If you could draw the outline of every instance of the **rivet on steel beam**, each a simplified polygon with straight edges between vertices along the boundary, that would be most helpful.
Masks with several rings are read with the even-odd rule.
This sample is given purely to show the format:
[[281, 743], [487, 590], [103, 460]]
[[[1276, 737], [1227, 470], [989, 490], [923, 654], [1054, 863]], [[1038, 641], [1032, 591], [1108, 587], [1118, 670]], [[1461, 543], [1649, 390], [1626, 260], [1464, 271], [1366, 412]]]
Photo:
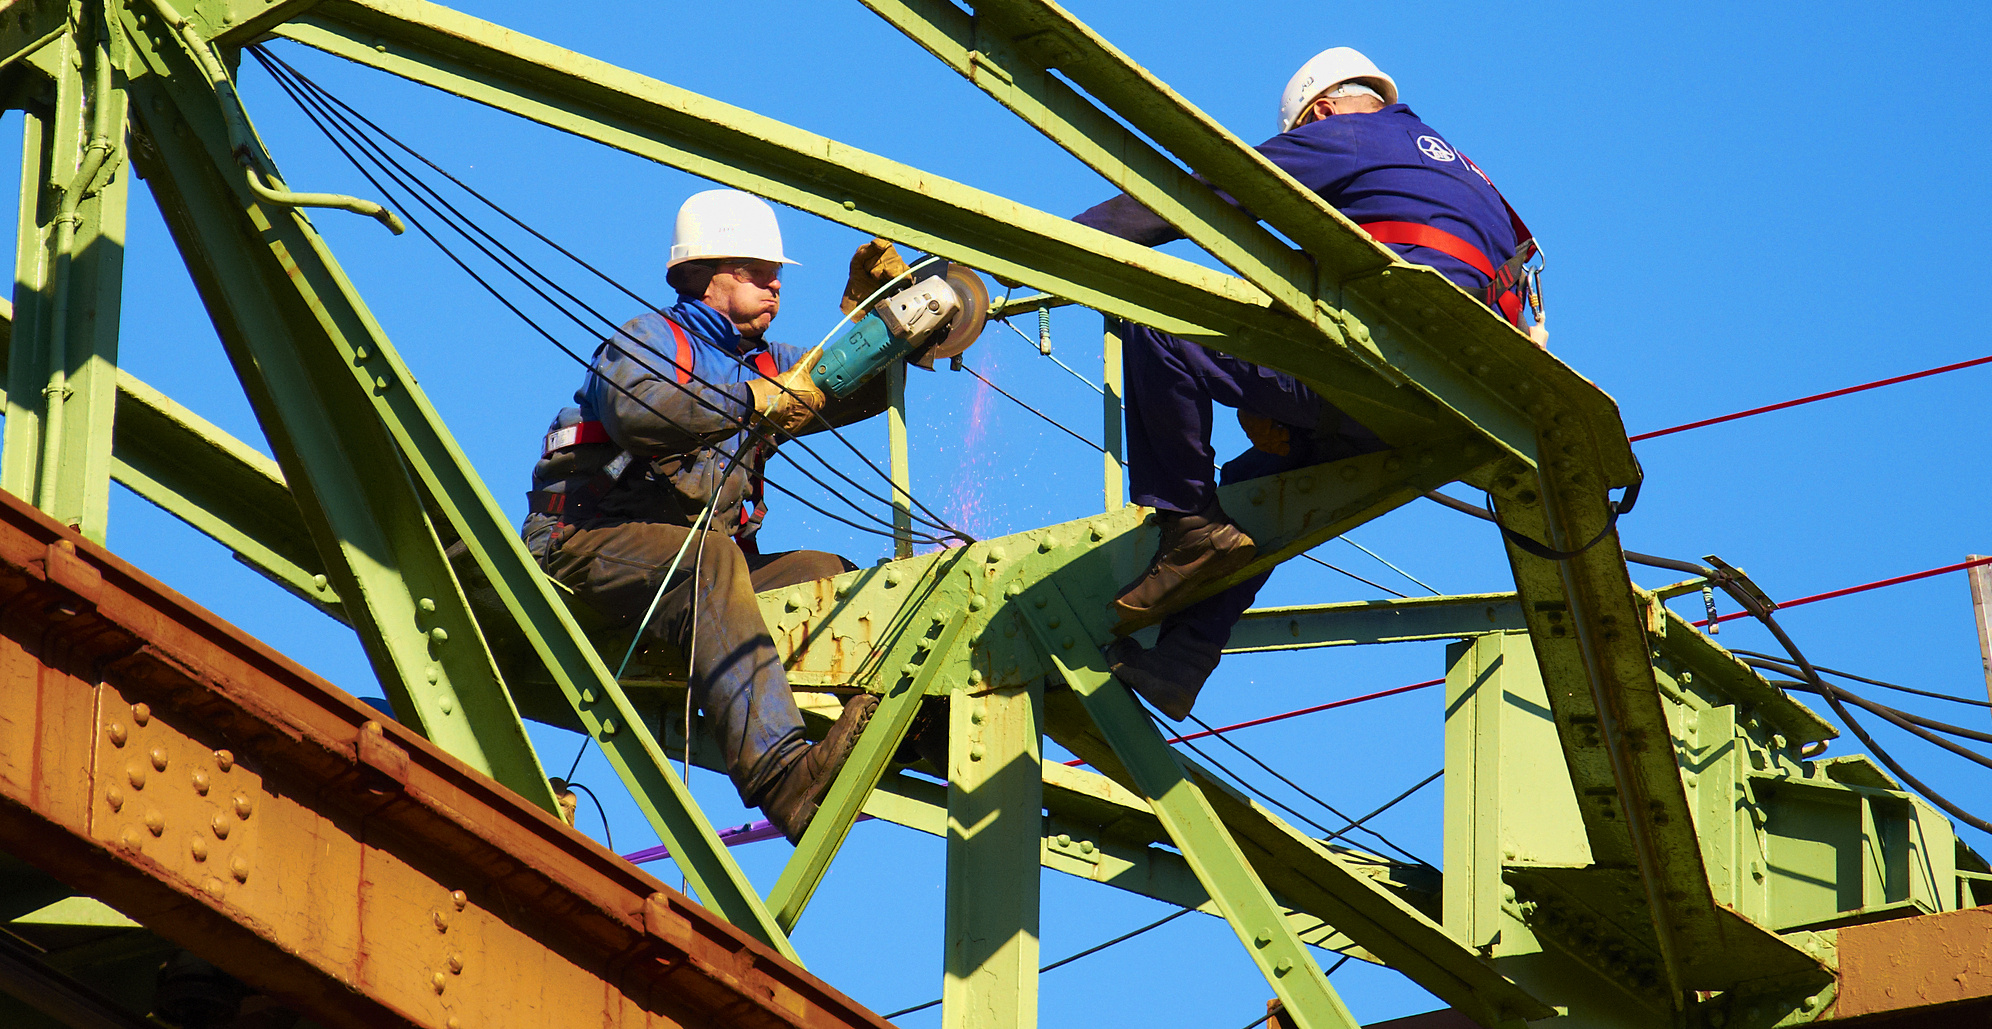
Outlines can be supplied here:
[[440, 710], [442, 714], [447, 715], [452, 714], [454, 709], [454, 703], [453, 696], [446, 692], [439, 697], [438, 704]]
[[1000, 562], [1006, 559], [1007, 553], [1004, 547], [1000, 546], [995, 546], [990, 549], [987, 554], [987, 560], [992, 563]]
[[1062, 833], [1055, 836], [1055, 841], [1056, 845], [1062, 848], [1071, 846], [1072, 840], [1071, 835]]
[[147, 774], [145, 766], [141, 762], [133, 761], [128, 764], [126, 769], [128, 781], [134, 790], [142, 790], [145, 784]]
[[441, 627], [431, 629], [429, 634], [432, 640], [439, 644], [448, 641], [448, 634], [445, 628]]
[[1052, 629], [1060, 628], [1061, 623], [1061, 619], [1055, 615], [1047, 619], [1047, 626]]
[[918, 671], [918, 664], [909, 662], [902, 665], [901, 671], [902, 677], [909, 678], [913, 677]]
[[845, 210], [854, 211], [857, 209], [857, 204], [855, 200], [851, 199], [842, 200], [842, 205]]
[[424, 597], [418, 600], [418, 609], [424, 613], [433, 613], [436, 609], [435, 601], [432, 598]]
[[359, 362], [363, 362], [369, 358], [370, 354], [367, 348], [363, 346], [355, 347], [355, 360]]
[[240, 819], [246, 820], [250, 818], [253, 812], [253, 805], [251, 800], [247, 795], [237, 794], [233, 800], [233, 810]]
[[1005, 587], [1004, 594], [1007, 598], [1013, 599], [1021, 595], [1024, 590], [1023, 585], [1019, 582], [1014, 582]]
[[931, 623], [937, 627], [945, 623], [947, 619], [946, 613], [940, 612], [936, 612], [931, 615]]
[[1261, 929], [1254, 935], [1254, 943], [1256, 947], [1263, 948], [1271, 944], [1273, 938], [1271, 930], [1267, 929]]
[[459, 952], [453, 952], [449, 955], [446, 963], [449, 970], [452, 974], [461, 974], [463, 967], [463, 955]]
[[974, 686], [979, 685], [985, 677], [980, 669], [971, 669], [967, 678], [969, 685]]
[[134, 826], [127, 826], [120, 835], [120, 842], [126, 849], [137, 850], [142, 846], [142, 837], [138, 829]]
[[902, 579], [899, 570], [895, 568], [888, 568], [884, 576], [885, 584], [889, 587], [893, 587], [898, 585]]
[[453, 903], [456, 910], [463, 911], [467, 904], [467, 896], [465, 892], [461, 890], [453, 890], [450, 895]]
[[227, 820], [224, 814], [218, 813], [212, 817], [210, 824], [214, 835], [220, 839], [226, 839], [231, 830], [231, 824]]
[[971, 761], [982, 761], [986, 753], [983, 744], [975, 744], [970, 747], [969, 756]]
[[1040, 539], [1036, 547], [1040, 553], [1048, 553], [1055, 549], [1056, 545], [1054, 541], [1048, 536]]
[[594, 691], [590, 688], [584, 688], [581, 692], [581, 698], [584, 703], [591, 704], [595, 702], [596, 698]]
[[1075, 638], [1071, 636], [1066, 636], [1062, 642], [1063, 649], [1070, 650], [1074, 648], [1076, 644]]
[[374, 386], [377, 391], [386, 391], [389, 387], [389, 382], [384, 376], [377, 376], [374, 381]]
[[204, 797], [209, 791], [210, 787], [209, 778], [205, 770], [196, 768], [191, 774], [191, 783], [196, 793]]
[[438, 995], [445, 991], [447, 981], [447, 977], [441, 972], [436, 972], [432, 978], [432, 985], [434, 990]]
[[1103, 526], [1096, 522], [1089, 525], [1089, 536], [1092, 541], [1098, 542], [1104, 539], [1106, 535], [1106, 531]]
[[147, 829], [154, 837], [162, 836], [165, 826], [163, 815], [155, 809], [148, 809], [143, 817], [143, 821]]
[[197, 862], [205, 862], [209, 853], [205, 838], [195, 834], [190, 840], [190, 853], [193, 860]]
[[114, 813], [120, 811], [124, 802], [124, 795], [122, 789], [112, 785], [105, 793], [105, 799], [107, 804]]
[[1048, 597], [1040, 595], [1034, 599], [1034, 606], [1039, 609], [1044, 609], [1048, 604]]
[[971, 611], [978, 611], [983, 610], [987, 605], [987, 599], [981, 595], [977, 594], [970, 597], [968, 606]]
[[1260, 505], [1264, 503], [1267, 495], [1264, 488], [1261, 487], [1252, 489], [1248, 495], [1249, 502], [1253, 505]]
[[447, 933], [450, 919], [448, 914], [440, 909], [432, 909], [432, 924], [438, 933]]
[[155, 747], [151, 751], [149, 756], [154, 767], [158, 771], [163, 772], [167, 769], [169, 761], [169, 755], [163, 747]]
[[312, 583], [315, 589], [319, 591], [323, 591], [327, 589], [329, 584], [328, 578], [323, 574], [315, 574], [312, 578]]
[[113, 722], [107, 728], [107, 735], [114, 746], [122, 747], [127, 741], [128, 736], [126, 727], [121, 723]]
[[136, 726], [143, 727], [148, 724], [151, 713], [148, 703], [140, 702], [132, 706], [132, 716]]
[[1274, 972], [1276, 976], [1283, 977], [1291, 972], [1294, 966], [1292, 960], [1285, 958], [1281, 958], [1275, 963]]
[[1082, 854], [1092, 854], [1096, 848], [1092, 841], [1081, 841], [1079, 845], [1079, 849]]
[[455, 1016], [451, 1016], [446, 1020], [445, 1029], [462, 1029], [462, 1022]]
[[245, 883], [250, 874], [250, 868], [246, 859], [239, 855], [231, 859], [230, 866], [231, 873], [238, 883]]
[[970, 713], [970, 719], [972, 723], [978, 725], [983, 724], [986, 720], [986, 712], [982, 705], [978, 703]]
[[618, 730], [616, 723], [613, 718], [605, 718], [602, 722], [601, 734], [605, 737], [610, 737], [615, 735]]

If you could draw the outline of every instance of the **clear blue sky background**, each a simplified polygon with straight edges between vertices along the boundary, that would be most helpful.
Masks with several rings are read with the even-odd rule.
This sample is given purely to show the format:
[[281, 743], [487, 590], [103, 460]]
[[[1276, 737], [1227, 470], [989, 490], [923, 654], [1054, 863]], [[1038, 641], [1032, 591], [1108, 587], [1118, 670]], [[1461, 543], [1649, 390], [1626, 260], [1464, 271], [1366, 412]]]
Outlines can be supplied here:
[[[1494, 176], [1546, 245], [1553, 351], [1618, 399], [1632, 433], [1991, 352], [1977, 242], [1987, 237], [1988, 12], [1982, 5], [1391, 4], [1387, 5], [1074, 3], [1081, 17], [1249, 142], [1271, 135], [1278, 90], [1302, 60], [1330, 44], [1357, 45], [1398, 78], [1406, 102]], [[1984, 368], [1640, 445], [1648, 486], [1622, 531], [1628, 548], [1688, 558], [1719, 553], [1785, 599], [1948, 563], [1992, 548], [1982, 444], [1992, 426]], [[467, 10], [522, 31], [1055, 213], [1072, 214], [1109, 194], [1104, 183], [857, 4], [471, 3]], [[675, 206], [705, 182], [280, 42], [273, 48], [396, 133], [639, 290], [658, 295]], [[392, 239], [371, 221], [329, 211], [315, 219], [498, 498], [518, 513], [541, 431], [578, 382], [578, 369], [482, 294], [415, 234]], [[978, 422], [973, 380], [944, 372], [912, 376], [915, 491], [982, 536], [1080, 517], [1100, 505], [1097, 454], [995, 396]], [[943, 847], [937, 839], [874, 822], [857, 829], [795, 937], [813, 971], [880, 1011], [939, 995]], [[1225, 1028], [1257, 1017], [1269, 992], [1222, 923], [1197, 916], [1044, 977], [1044, 1023]], [[1965, 577], [1953, 575], [1791, 611], [1784, 621], [1817, 662], [1930, 688], [1983, 695]], [[130, 493], [113, 503], [113, 548], [358, 695], [380, 692], [351, 635], [226, 558], [223, 551]], [[1442, 765], [1439, 691], [1429, 690], [1241, 733], [1240, 741], [1339, 806], [1365, 811]], [[123, 350], [126, 367], [245, 440], [262, 438], [154, 210], [134, 193]], [[1431, 678], [1444, 670], [1435, 644], [1233, 658], [1219, 670], [1198, 713], [1217, 724]], [[1421, 502], [1352, 535], [1447, 593], [1513, 588], [1493, 530]], [[793, 269], [774, 336], [807, 345], [829, 328], [856, 231], [785, 211]], [[1159, 904], [1050, 873], [1044, 879], [1043, 956], [1058, 958], [1160, 916]], [[371, 192], [259, 71], [244, 71], [244, 95], [294, 189]], [[989, 333], [968, 361], [1087, 436], [1099, 436], [1098, 397], [1003, 330]], [[1333, 979], [1360, 1018], [1373, 1021], [1439, 1006], [1397, 974], [1352, 961]], [[778, 502], [763, 545], [828, 549], [868, 564], [888, 546]], [[1375, 590], [1299, 561], [1277, 574], [1262, 604], [1365, 598]], [[1882, 731], [1917, 772], [1969, 804], [1985, 796], [1984, 770]], [[1402, 844], [1437, 861], [1441, 791], [1434, 785], [1376, 823]], [[620, 851], [655, 842], [596, 754], [578, 775], [604, 795]], [[1098, 375], [1098, 317], [1068, 310], [1054, 320], [1056, 352], [1079, 371]], [[748, 820], [722, 778], [698, 771], [693, 786], [716, 823]], [[1419, 590], [1342, 542], [1317, 553], [1407, 593]], [[777, 841], [737, 852], [757, 883], [770, 886], [789, 850]], [[577, 738], [539, 731], [549, 766], [564, 770]], [[1722, 642], [1772, 650], [1767, 634], [1736, 622]], [[1983, 709], [1908, 706], [1984, 728]], [[853, 435], [883, 453], [882, 424]], [[620, 320], [633, 306], [594, 288]], [[902, 1024], [939, 1025], [937, 1008]]]

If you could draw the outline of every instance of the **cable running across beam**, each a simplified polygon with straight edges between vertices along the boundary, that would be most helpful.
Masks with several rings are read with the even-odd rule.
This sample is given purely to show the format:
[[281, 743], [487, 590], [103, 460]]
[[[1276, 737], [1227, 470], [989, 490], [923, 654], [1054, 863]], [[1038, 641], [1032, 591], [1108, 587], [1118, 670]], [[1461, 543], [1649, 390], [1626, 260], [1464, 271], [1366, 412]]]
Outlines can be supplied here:
[[[1867, 583], [1778, 603], [1777, 608], [1783, 609], [1846, 596], [1982, 566], [1992, 564], [1992, 557], [1985, 557]], [[1751, 612], [1746, 610], [1719, 616], [1713, 619], [1705, 619], [1692, 623], [1699, 627], [1749, 616]]]
[[[1041, 967], [1038, 971], [1043, 974], [1134, 938], [1199, 909], [1196, 908], [1182, 908], [1168, 915], [1102, 943], [1093, 946]], [[929, 1009], [943, 1003], [943, 999], [939, 998], [886, 1014], [881, 1017], [889, 1021], [901, 1016]]]
[[[516, 225], [639, 302], [654, 306], [456, 178], [261, 47], [248, 49], [334, 145], [377, 189], [392, 193], [338, 139], [341, 134], [435, 216], [570, 321], [593, 336], [601, 332], [528, 278], [527, 272], [601, 323], [610, 337], [622, 335], [620, 326], [567, 290], [483, 229], [357, 129], [355, 120], [424, 163]], [[422, 233], [504, 306], [571, 357], [578, 356], [470, 268], [430, 231]], [[772, 448], [781, 441], [755, 427], [746, 425], [675, 381], [635, 352], [625, 350], [637, 365], [680, 388], [699, 406], [736, 424], [742, 432]], [[950, 538], [973, 541], [934, 514], [915, 497], [916, 518], [943, 534], [916, 533], [919, 542], [941, 545]], [[890, 502], [830, 463], [806, 443], [796, 439], [796, 445], [853, 488], [884, 505]], [[891, 531], [864, 527], [825, 511], [771, 479], [767, 484], [812, 510], [864, 532], [890, 537]], [[798, 472], [867, 518], [889, 527], [890, 522], [860, 507], [798, 463]], [[832, 427], [829, 432], [882, 477], [883, 473], [865, 455]], [[646, 409], [656, 411], [618, 385], [619, 392]], [[716, 385], [692, 372], [689, 378], [711, 389]], [[327, 124], [328, 120], [340, 127], [337, 136]], [[728, 355], [748, 366], [738, 355]], [[491, 241], [489, 247], [476, 237]]]

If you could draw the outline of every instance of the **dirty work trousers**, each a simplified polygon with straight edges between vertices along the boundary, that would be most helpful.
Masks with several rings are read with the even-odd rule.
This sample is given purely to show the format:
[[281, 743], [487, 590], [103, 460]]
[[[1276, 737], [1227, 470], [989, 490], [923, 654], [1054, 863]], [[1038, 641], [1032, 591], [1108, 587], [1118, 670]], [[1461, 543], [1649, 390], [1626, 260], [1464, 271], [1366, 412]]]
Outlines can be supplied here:
[[[727, 535], [707, 531], [702, 542], [695, 539], [645, 630], [647, 637], [672, 644], [689, 656], [691, 697], [714, 732], [729, 773], [744, 803], [757, 807], [767, 789], [806, 747], [800, 714], [754, 593], [836, 575], [853, 566], [836, 555], [811, 550], [749, 556]], [[547, 558], [546, 570], [592, 607], [633, 627], [649, 606], [668, 567], [691, 531], [688, 527], [646, 522], [624, 522], [581, 526], [559, 544]]]
[[[1126, 439], [1132, 502], [1164, 511], [1195, 513], [1215, 499], [1217, 486], [1384, 449], [1380, 439], [1293, 377], [1146, 327], [1122, 324]], [[1235, 624], [1270, 576], [1268, 571], [1164, 618], [1160, 632], [1178, 647], [1188, 644], [1208, 654], [1213, 667]], [[1272, 419], [1289, 428], [1291, 443], [1287, 456], [1253, 449], [1226, 464], [1218, 477], [1212, 443], [1214, 403]]]

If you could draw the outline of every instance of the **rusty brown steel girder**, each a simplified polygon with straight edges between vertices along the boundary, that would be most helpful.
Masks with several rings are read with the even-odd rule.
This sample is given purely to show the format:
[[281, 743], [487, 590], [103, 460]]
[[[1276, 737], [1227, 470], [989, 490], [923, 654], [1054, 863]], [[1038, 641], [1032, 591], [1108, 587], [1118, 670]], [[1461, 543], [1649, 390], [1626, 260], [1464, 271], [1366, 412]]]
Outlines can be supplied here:
[[18, 500], [0, 493], [0, 847], [205, 958], [260, 991], [328, 1026], [440, 1028], [501, 1025], [886, 1027], [888, 1023], [730, 925], [479, 773]]
[[1824, 1013], [1825, 1023], [1837, 1026], [1872, 1026], [1893, 1029], [1933, 1029], [1992, 1024], [1992, 907], [1973, 908], [1843, 927], [1835, 932], [1839, 979], [1837, 995]]

